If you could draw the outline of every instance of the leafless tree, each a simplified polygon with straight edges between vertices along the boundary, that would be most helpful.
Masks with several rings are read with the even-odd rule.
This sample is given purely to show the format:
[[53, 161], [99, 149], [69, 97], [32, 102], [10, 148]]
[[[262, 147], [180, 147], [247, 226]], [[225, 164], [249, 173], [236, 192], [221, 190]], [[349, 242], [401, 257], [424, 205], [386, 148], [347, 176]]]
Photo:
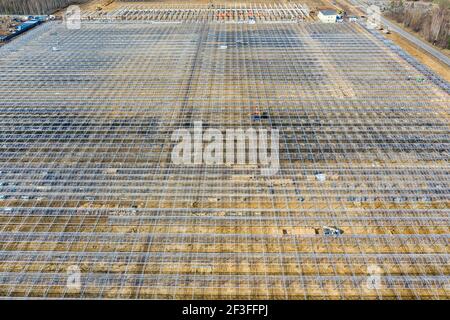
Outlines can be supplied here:
[[407, 27], [419, 33], [430, 42], [443, 48], [450, 48], [450, 0], [438, 0], [436, 5], [429, 3], [397, 0], [393, 0], [387, 13], [398, 22], [402, 23]]
[[87, 0], [25, 0], [0, 0], [0, 14], [48, 14], [52, 13], [56, 10], [67, 6], [71, 4], [77, 4], [89, 1]]

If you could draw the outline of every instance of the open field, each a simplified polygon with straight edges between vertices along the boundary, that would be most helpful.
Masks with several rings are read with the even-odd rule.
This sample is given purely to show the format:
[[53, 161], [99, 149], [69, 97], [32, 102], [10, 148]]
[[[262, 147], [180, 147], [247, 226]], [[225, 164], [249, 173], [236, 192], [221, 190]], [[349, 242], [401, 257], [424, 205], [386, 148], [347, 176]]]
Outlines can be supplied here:
[[[160, 298], [297, 299], [319, 298], [374, 299], [449, 298], [449, 257], [449, 149], [449, 84], [413, 60], [405, 60], [404, 52], [387, 40], [355, 23], [327, 25], [301, 19], [288, 8], [283, 12], [265, 12], [270, 19], [256, 19], [256, 24], [217, 21], [217, 14], [198, 24], [194, 12], [187, 22], [112, 19], [108, 22], [84, 16], [81, 30], [68, 30], [61, 22], [51, 21], [11, 41], [0, 49], [0, 291], [2, 297]], [[192, 131], [195, 121], [202, 121], [204, 128], [255, 128], [278, 129], [280, 134], [280, 170], [274, 176], [262, 176], [258, 164], [214, 165], [177, 165], [171, 162], [172, 132], [181, 128]], [[81, 272], [81, 290], [74, 290], [66, 285], [70, 266], [77, 266]], [[336, 226], [344, 232], [336, 237], [323, 235], [322, 226]], [[380, 276], [380, 286], [372, 289], [367, 283], [371, 275]], [[254, 109], [268, 114], [265, 118], [253, 120]]]

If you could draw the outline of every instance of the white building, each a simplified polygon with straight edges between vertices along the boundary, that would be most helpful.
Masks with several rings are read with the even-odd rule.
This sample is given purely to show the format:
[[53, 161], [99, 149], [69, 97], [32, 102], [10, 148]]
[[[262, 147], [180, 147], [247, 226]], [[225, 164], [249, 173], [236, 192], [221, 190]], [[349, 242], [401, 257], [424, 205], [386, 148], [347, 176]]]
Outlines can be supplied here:
[[326, 23], [335, 23], [337, 20], [338, 13], [334, 10], [320, 10], [318, 14], [318, 18], [319, 18], [321, 22]]

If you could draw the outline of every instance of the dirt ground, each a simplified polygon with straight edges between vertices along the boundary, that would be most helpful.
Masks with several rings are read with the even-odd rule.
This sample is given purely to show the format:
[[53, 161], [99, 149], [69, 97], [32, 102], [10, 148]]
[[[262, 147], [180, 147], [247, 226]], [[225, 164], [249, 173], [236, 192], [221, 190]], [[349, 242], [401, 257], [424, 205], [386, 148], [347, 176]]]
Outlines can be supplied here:
[[[0, 239], [0, 249], [14, 253], [0, 262], [0, 272], [44, 275], [60, 273], [63, 277], [71, 264], [78, 264], [82, 273], [108, 277], [127, 275], [129, 279], [105, 285], [88, 282], [83, 290], [83, 297], [162, 298], [317, 298], [378, 298], [377, 293], [347, 282], [338, 286], [331, 281], [316, 282], [307, 280], [320, 276], [366, 277], [368, 264], [377, 264], [387, 275], [400, 276], [405, 274], [434, 276], [448, 274], [450, 265], [427, 259], [427, 254], [446, 254], [449, 250], [441, 238], [423, 238], [418, 242], [408, 235], [440, 235], [449, 233], [446, 225], [425, 225], [395, 222], [373, 223], [367, 221], [382, 221], [379, 214], [388, 210], [392, 216], [405, 217], [435, 210], [443, 213], [450, 208], [450, 203], [442, 200], [420, 202], [370, 201], [359, 199], [348, 200], [343, 194], [334, 200], [326, 195], [348, 179], [335, 173], [325, 181], [319, 182], [314, 174], [270, 179], [257, 179], [251, 175], [237, 174], [223, 179], [220, 191], [237, 189], [249, 191], [223, 196], [213, 189], [214, 197], [183, 194], [176, 190], [198, 189], [202, 181], [192, 177], [184, 178], [176, 176], [164, 182], [166, 193], [161, 196], [156, 193], [148, 193], [139, 198], [120, 200], [76, 200], [17, 199], [8, 203], [6, 207], [39, 208], [76, 208], [76, 213], [64, 215], [22, 215], [0, 214], [0, 233], [10, 233], [8, 238]], [[35, 284], [33, 286], [0, 284], [0, 296], [18, 296], [79, 297], [78, 293], [66, 292], [64, 281], [51, 287]], [[333, 64], [327, 62], [332, 60], [331, 56], [323, 61], [331, 76], [338, 81], [336, 100], [355, 95], [351, 85]], [[326, 219], [338, 222], [345, 235], [337, 237], [324, 237], [320, 235], [322, 224], [318, 222]], [[382, 298], [415, 297], [407, 286], [395, 289], [388, 287], [383, 289]], [[294, 172], [312, 172], [319, 164], [304, 162], [291, 165]], [[273, 93], [274, 101], [283, 99], [293, 87], [286, 85], [273, 85], [282, 92], [277, 96]], [[422, 163], [413, 159], [410, 163], [402, 162], [405, 168], [417, 166], [445, 166], [445, 163]], [[111, 117], [117, 118], [132, 117], [135, 111], [119, 109]], [[91, 11], [106, 0], [95, 0], [81, 7]], [[424, 298], [433, 298], [426, 287], [413, 289]], [[166, 70], [155, 68], [153, 75], [165, 80]], [[120, 213], [120, 207], [135, 209], [137, 216]], [[394, 161], [379, 166], [393, 170], [399, 165]], [[345, 163], [341, 161], [322, 164], [328, 169]], [[307, 5], [317, 3], [321, 7], [326, 5], [326, 1], [306, 0]], [[99, 208], [103, 214], [89, 215], [87, 209]], [[208, 91], [213, 97], [226, 90], [221, 88]], [[32, 236], [48, 232], [48, 237], [38, 241]], [[370, 190], [362, 178], [357, 189]], [[159, 209], [173, 209], [173, 216], [164, 213], [158, 213]], [[125, 72], [125, 64], [116, 66], [115, 73]], [[167, 123], [175, 115], [171, 110], [163, 120]], [[154, 88], [142, 90], [144, 97], [149, 96]], [[109, 11], [122, 3], [115, 2], [107, 6]], [[359, 241], [346, 241], [348, 236], [357, 236]], [[435, 294], [445, 299], [445, 291], [440, 291]], [[139, 152], [128, 147], [124, 152]], [[303, 190], [301, 198], [296, 193], [297, 189]], [[390, 178], [384, 177], [382, 182], [390, 183]], [[268, 196], [268, 189], [278, 197]], [[370, 163], [359, 163], [363, 169]], [[179, 208], [188, 210], [182, 213], [176, 212]], [[440, 71], [448, 77], [448, 69]], [[111, 170], [108, 174], [115, 175], [117, 171]], [[207, 3], [199, 0], [191, 3]], [[356, 186], [351, 180], [348, 186]], [[388, 254], [401, 253], [397, 257]], [[352, 169], [357, 162], [351, 161]], [[270, 1], [247, 1], [249, 3]], [[238, 275], [248, 280], [237, 279]], [[401, 39], [394, 40], [400, 45]], [[165, 55], [170, 58], [170, 50]], [[167, 3], [176, 1], [158, 1]]]
[[404, 38], [399, 35], [395, 33], [392, 33], [385, 36], [398, 45], [404, 50], [419, 61], [430, 68], [445, 80], [450, 82], [450, 68], [437, 60], [433, 57], [426, 53]]

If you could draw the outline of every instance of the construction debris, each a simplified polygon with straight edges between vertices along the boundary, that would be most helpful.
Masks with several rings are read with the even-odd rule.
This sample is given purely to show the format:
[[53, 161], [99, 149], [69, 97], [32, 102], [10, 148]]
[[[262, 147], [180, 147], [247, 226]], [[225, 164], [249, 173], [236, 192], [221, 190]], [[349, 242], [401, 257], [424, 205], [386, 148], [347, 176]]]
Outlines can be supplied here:
[[342, 230], [335, 227], [323, 226], [323, 234], [327, 236], [328, 235], [339, 235], [343, 234], [343, 232]]

